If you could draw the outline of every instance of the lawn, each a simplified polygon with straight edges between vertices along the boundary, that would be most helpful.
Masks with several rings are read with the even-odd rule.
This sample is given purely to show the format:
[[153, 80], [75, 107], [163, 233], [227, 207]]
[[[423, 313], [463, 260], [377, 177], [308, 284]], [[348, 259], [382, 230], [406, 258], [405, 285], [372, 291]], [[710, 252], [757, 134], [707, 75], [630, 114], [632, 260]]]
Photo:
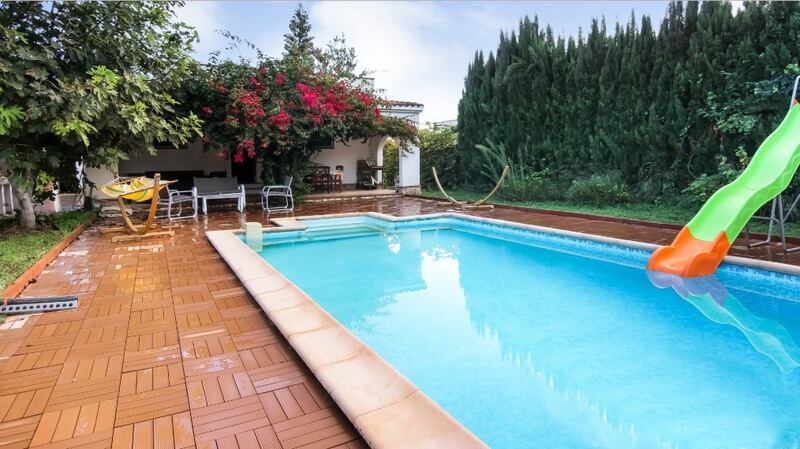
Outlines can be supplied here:
[[37, 230], [26, 232], [17, 229], [14, 219], [0, 219], [0, 259], [2, 263], [2, 269], [0, 269], [0, 291], [4, 290], [57, 243], [73, 230], [93, 217], [95, 213], [91, 211], [74, 211], [38, 217]]
[[[595, 206], [564, 201], [511, 201], [496, 197], [489, 203], [549, 210], [582, 213], [601, 216], [643, 220], [661, 223], [684, 225], [694, 216], [697, 211], [698, 207], [690, 207], [677, 203], [629, 203], [607, 206]], [[448, 193], [456, 199], [474, 201], [483, 197], [486, 193], [476, 193], [463, 190], [448, 190]], [[786, 235], [800, 237], [800, 223], [787, 223]], [[757, 220], [752, 223], [751, 230], [755, 232], [767, 232], [767, 221]], [[423, 190], [421, 195], [436, 198], [444, 198], [438, 190]]]

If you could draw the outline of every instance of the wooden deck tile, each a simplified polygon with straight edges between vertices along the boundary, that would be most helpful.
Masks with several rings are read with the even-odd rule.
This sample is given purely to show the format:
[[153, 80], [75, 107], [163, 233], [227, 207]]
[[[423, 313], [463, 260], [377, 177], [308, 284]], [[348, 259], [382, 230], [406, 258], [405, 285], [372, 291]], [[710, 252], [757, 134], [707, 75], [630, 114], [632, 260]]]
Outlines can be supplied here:
[[52, 388], [43, 388], [45, 389], [33, 390], [4, 396], [0, 396], [0, 422], [5, 422], [33, 416], [43, 413], [46, 404], [51, 394]]
[[52, 448], [66, 448], [89, 447], [95, 448], [110, 447], [111, 441], [116, 403], [114, 399], [99, 402], [95, 402], [53, 411], [46, 412], [42, 415], [30, 444], [31, 447]]
[[219, 440], [228, 437], [234, 437], [238, 434], [270, 426], [265, 412], [256, 395], [231, 401], [196, 409], [191, 412], [196, 442], [201, 445], [212, 440]]
[[16, 354], [22, 354], [67, 348], [71, 346], [81, 326], [81, 322], [77, 321], [56, 323], [35, 326], [24, 340], [16, 352]]
[[[277, 342], [282, 339], [279, 335], [276, 330], [270, 327], [258, 327], [254, 329], [244, 332], [233, 334], [233, 339], [237, 350], [244, 350], [267, 345]], [[240, 318], [237, 322], [243, 321]]]
[[116, 415], [116, 425], [121, 426], [149, 420], [164, 416], [169, 416], [189, 410], [189, 405], [185, 385], [181, 383], [176, 385], [158, 389], [152, 389], [152, 379], [146, 386], [139, 385], [142, 391], [129, 395], [120, 395]]
[[2, 423], [0, 425], [0, 443], [3, 449], [21, 449], [29, 447], [30, 443], [40, 419], [42, 415], [33, 416]]
[[125, 348], [127, 328], [125, 321], [128, 321], [118, 317], [115, 324], [109, 326], [81, 329], [77, 336], [69, 354], [69, 358], [73, 360], [100, 357], [107, 357], [121, 354]]
[[171, 307], [154, 308], [137, 311], [131, 313], [128, 331], [128, 336], [137, 336], [151, 333], [171, 331], [176, 329], [176, 325], [174, 309]]
[[173, 330], [128, 337], [126, 344], [123, 371], [132, 371], [166, 365], [169, 365], [180, 361], [181, 357], [180, 347], [177, 332]]
[[241, 360], [236, 352], [231, 352], [214, 356], [192, 359], [185, 359], [183, 363], [187, 382], [192, 382], [218, 376], [227, 373], [233, 373], [243, 370], [243, 366]]
[[232, 353], [236, 352], [236, 347], [233, 342], [233, 339], [228, 335], [226, 330], [223, 328], [212, 328], [194, 333], [187, 334], [181, 338], [182, 355], [186, 359], [194, 359], [221, 355], [227, 353]]
[[45, 367], [63, 364], [66, 359], [69, 352], [69, 348], [63, 347], [58, 349], [53, 349], [37, 352], [31, 352], [23, 354], [18, 354], [10, 358], [3, 366], [0, 372], [5, 373], [10, 373], [32, 369]]
[[225, 320], [225, 325], [231, 335], [237, 336], [236, 335], [257, 331], [261, 331], [268, 328], [270, 326], [268, 321], [264, 315], [253, 315], [247, 317]]
[[247, 370], [258, 393], [269, 392], [310, 381], [307, 372], [307, 371], [294, 361], [288, 361], [261, 368]]
[[344, 416], [327, 408], [315, 412], [286, 420], [273, 426], [277, 436], [284, 449], [307, 448], [328, 448], [354, 441], [358, 439], [349, 430], [349, 424]]
[[60, 365], [17, 372], [2, 375], [2, 381], [0, 381], [0, 396], [15, 394], [24, 392], [53, 387], [55, 384], [61, 369]]

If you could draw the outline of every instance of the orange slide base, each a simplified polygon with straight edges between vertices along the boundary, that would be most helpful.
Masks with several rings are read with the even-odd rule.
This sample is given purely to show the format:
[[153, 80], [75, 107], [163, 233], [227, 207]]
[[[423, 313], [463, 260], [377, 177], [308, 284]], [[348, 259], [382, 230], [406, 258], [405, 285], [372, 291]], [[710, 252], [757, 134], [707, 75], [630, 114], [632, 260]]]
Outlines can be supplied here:
[[662, 247], [655, 251], [648, 262], [647, 269], [655, 271], [673, 274], [684, 277], [699, 277], [713, 274], [729, 250], [730, 244], [724, 231], [720, 233], [714, 241], [707, 241], [696, 239], [691, 233], [688, 227], [684, 227], [679, 233], [671, 245]]

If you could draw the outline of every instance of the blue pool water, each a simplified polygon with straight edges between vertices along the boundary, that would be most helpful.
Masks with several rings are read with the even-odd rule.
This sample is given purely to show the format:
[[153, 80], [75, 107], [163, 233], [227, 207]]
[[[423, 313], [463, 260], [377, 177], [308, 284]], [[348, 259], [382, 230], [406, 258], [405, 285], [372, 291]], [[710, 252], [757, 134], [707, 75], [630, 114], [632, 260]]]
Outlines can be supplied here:
[[673, 278], [651, 279], [643, 268], [648, 255], [644, 251], [455, 219], [425, 220], [396, 224], [370, 219], [312, 221], [308, 232], [266, 234], [262, 256], [312, 297], [330, 313], [494, 449], [530, 448], [563, 449], [603, 448], [786, 449], [800, 447], [800, 311], [800, 282], [794, 277], [724, 266], [718, 276], [662, 289], [654, 286], [678, 282]]

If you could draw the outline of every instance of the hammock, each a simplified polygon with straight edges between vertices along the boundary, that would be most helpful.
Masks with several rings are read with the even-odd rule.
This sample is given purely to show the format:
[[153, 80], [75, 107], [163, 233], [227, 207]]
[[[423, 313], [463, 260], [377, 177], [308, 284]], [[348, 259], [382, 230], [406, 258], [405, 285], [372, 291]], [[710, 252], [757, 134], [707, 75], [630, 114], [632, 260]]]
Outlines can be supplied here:
[[[112, 237], [112, 242], [128, 240], [151, 236], [174, 235], [173, 231], [150, 232], [155, 217], [159, 199], [159, 192], [168, 185], [177, 181], [160, 181], [160, 174], [156, 173], [152, 179], [146, 177], [124, 178], [119, 177], [101, 187], [100, 190], [107, 195], [117, 200], [125, 226], [99, 228], [102, 233], [127, 231], [132, 235]], [[128, 200], [136, 202], [143, 202], [150, 201], [149, 215], [142, 225], [132, 224], [123, 200]]]
[[125, 199], [137, 202], [143, 202], [152, 199], [155, 189], [153, 189], [154, 183], [159, 191], [172, 181], [163, 182], [159, 184], [156, 180], [142, 176], [134, 178], [117, 178], [101, 187], [100, 190], [110, 197], [116, 199], [121, 197]]
[[482, 207], [493, 208], [493, 205], [484, 205], [484, 203], [500, 190], [511, 168], [508, 165], [504, 167], [501, 175], [494, 188], [484, 197], [477, 202], [471, 203], [459, 201], [451, 197], [443, 188], [439, 180], [435, 167], [432, 167], [432, 171], [435, 183], [440, 191], [447, 200], [454, 204], [459, 206], [463, 209], [477, 208]]

